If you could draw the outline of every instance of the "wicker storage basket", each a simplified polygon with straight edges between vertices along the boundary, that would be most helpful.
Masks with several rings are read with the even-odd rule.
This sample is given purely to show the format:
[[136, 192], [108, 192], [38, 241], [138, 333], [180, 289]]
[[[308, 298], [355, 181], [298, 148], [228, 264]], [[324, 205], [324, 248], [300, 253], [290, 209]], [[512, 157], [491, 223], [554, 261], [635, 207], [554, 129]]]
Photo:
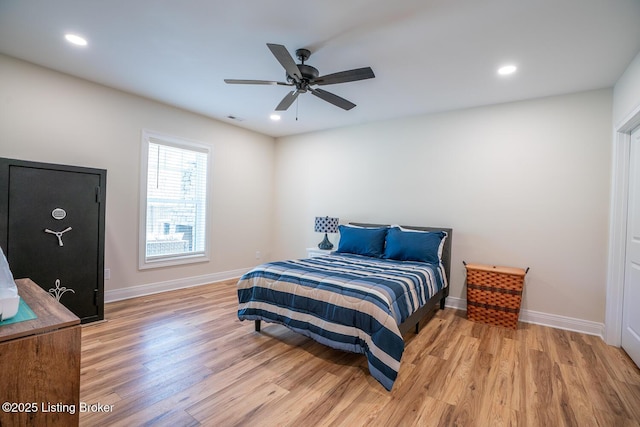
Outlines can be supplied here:
[[525, 274], [528, 270], [517, 268], [492, 266], [476, 264], [465, 264], [467, 272], [467, 319], [493, 325], [516, 329], [518, 320]]

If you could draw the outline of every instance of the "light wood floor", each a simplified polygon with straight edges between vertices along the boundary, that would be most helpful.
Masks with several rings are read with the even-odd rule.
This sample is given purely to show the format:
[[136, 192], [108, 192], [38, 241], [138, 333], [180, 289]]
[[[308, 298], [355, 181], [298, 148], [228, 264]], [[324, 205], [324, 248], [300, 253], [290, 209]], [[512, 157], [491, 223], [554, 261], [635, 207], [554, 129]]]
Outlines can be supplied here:
[[369, 375], [365, 356], [330, 349], [278, 325], [263, 323], [262, 333], [253, 332], [253, 322], [240, 322], [236, 315], [235, 281], [231, 281], [106, 304], [106, 322], [82, 327], [81, 402], [113, 405], [110, 413], [81, 413], [80, 421], [82, 426], [113, 425], [229, 426], [234, 425], [265, 426], [438, 426], [488, 426], [511, 425], [534, 426], [640, 426], [640, 371], [620, 349], [606, 346], [600, 338], [523, 323], [515, 331], [468, 322], [463, 312], [445, 308], [423, 325], [419, 334], [408, 333], [399, 376], [392, 391], [388, 392]]

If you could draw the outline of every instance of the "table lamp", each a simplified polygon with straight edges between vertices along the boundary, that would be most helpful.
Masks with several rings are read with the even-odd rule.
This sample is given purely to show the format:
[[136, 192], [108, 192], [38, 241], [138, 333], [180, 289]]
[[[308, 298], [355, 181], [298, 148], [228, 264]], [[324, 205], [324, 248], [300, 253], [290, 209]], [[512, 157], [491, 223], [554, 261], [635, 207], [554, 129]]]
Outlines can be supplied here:
[[338, 230], [338, 226], [339, 218], [330, 217], [326, 216], [327, 217], [316, 217], [314, 231], [316, 232], [325, 233], [324, 238], [318, 245], [318, 248], [324, 250], [329, 250], [333, 248], [333, 244], [328, 240], [327, 233], [336, 233]]

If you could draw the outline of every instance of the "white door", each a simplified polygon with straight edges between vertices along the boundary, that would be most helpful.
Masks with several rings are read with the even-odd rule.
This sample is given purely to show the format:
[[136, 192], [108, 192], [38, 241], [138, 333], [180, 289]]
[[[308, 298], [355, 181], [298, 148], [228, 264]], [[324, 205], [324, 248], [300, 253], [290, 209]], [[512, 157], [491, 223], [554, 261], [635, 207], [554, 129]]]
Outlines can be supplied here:
[[640, 128], [636, 128], [631, 135], [628, 208], [627, 241], [625, 268], [622, 337], [622, 347], [630, 356], [639, 367], [640, 365]]

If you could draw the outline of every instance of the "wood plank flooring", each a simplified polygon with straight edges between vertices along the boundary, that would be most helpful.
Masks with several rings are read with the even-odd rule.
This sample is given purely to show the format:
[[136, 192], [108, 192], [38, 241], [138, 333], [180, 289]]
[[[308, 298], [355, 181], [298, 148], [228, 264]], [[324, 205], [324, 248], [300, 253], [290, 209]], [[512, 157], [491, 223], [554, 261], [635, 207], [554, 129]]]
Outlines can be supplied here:
[[236, 317], [237, 301], [235, 280], [107, 304], [104, 322], [82, 327], [81, 402], [106, 405], [107, 412], [80, 413], [81, 426], [109, 425], [114, 426], [162, 425], [173, 426], [464, 426], [640, 426], [640, 371], [622, 350], [608, 346], [598, 337], [522, 323], [517, 331], [468, 322], [464, 312], [447, 309], [439, 311], [421, 327], [420, 334], [408, 333], [399, 376], [392, 391], [388, 393], [368, 372], [365, 356], [331, 349], [278, 325], [263, 323], [262, 333], [253, 332], [253, 322], [240, 322]]

